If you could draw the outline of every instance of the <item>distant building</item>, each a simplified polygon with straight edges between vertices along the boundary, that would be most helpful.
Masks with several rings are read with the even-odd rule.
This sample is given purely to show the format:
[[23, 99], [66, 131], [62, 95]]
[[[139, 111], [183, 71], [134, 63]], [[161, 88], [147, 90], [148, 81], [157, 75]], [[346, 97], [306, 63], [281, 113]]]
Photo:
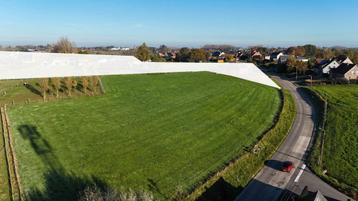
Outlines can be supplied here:
[[211, 56], [216, 58], [223, 57], [225, 56], [225, 52], [218, 51], [214, 51], [216, 52], [213, 52]]
[[290, 55], [282, 54], [278, 59], [278, 63], [284, 64], [287, 63], [288, 59], [289, 59]]
[[344, 64], [342, 63], [349, 64], [353, 64], [353, 63], [350, 59], [349, 57], [343, 55], [339, 56], [333, 59], [335, 60], [340, 64]]
[[220, 63], [225, 61], [225, 54], [226, 56], [225, 52], [220, 51], [216, 51], [211, 53], [211, 58], [210, 60], [215, 62], [219, 62]]
[[334, 69], [338, 67], [339, 65], [340, 67], [340, 62], [339, 64], [336, 60], [332, 59], [333, 60], [326, 61], [322, 61], [320, 67], [320, 68], [322, 72], [322, 74], [329, 74], [332, 68], [333, 69]]
[[352, 64], [342, 63], [342, 64], [337, 67], [338, 68], [331, 69], [331, 74], [332, 78], [344, 80], [353, 80], [358, 79], [358, 65], [354, 64]]
[[304, 57], [298, 56], [297, 57], [297, 61], [302, 62], [309, 62], [309, 59]]
[[271, 54], [271, 60], [273, 61], [277, 61], [281, 58], [280, 57], [284, 55], [283, 52], [275, 52]]
[[127, 47], [113, 47], [109, 49], [112, 51], [128, 51], [131, 49]]
[[254, 60], [262, 60], [263, 58], [263, 54], [262, 56], [261, 52], [254, 50], [251, 52], [251, 58]]
[[271, 56], [267, 55], [269, 56], [265, 56], [264, 59], [264, 60], [269, 61], [271, 60]]
[[341, 64], [353, 64], [353, 62], [346, 56], [340, 56], [335, 58], [334, 58], [330, 60], [325, 60], [321, 61], [317, 68], [319, 68], [321, 72], [320, 73], [324, 75], [328, 75], [332, 69], [338, 68]]

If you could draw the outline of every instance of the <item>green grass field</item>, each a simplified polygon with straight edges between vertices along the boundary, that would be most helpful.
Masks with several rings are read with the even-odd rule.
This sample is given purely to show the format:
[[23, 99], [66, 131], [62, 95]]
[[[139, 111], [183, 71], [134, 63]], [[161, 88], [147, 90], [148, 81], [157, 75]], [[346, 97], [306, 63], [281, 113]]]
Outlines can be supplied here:
[[323, 158], [323, 169], [328, 169], [328, 176], [337, 179], [340, 183], [347, 184], [358, 189], [358, 111], [358, 85], [339, 85], [335, 86], [318, 86], [312, 89], [328, 101], [327, 122], [326, 121], [325, 132]]
[[30, 197], [36, 200], [70, 200], [77, 196], [77, 190], [90, 183], [99, 183], [119, 189], [124, 188], [151, 190], [157, 199], [168, 200], [178, 188], [188, 191], [236, 156], [240, 154], [244, 147], [252, 145], [272, 123], [274, 117], [279, 108], [279, 95], [276, 89], [235, 78], [203, 72], [204, 73], [185, 73], [146, 75], [110, 76], [101, 78], [107, 91], [105, 95], [96, 97], [80, 97], [72, 100], [44, 103], [36, 103], [14, 107], [9, 112], [12, 127], [14, 132], [15, 144], [23, 187]]

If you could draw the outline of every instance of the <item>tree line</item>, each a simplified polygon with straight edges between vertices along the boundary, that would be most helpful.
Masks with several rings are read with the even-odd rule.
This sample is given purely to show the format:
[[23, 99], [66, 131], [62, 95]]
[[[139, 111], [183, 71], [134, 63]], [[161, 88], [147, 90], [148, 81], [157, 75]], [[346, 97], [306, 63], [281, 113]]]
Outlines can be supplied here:
[[[173, 61], [180, 62], [205, 62], [209, 61], [210, 53], [206, 50], [202, 48], [194, 48], [192, 49], [184, 47], [186, 48], [182, 48], [177, 52], [175, 60]], [[167, 61], [163, 58], [160, 58], [158, 54], [155, 52], [153, 48], [149, 48], [146, 44], [147, 43], [143, 43], [142, 45], [138, 47], [135, 53], [135, 57], [142, 61], [147, 61], [160, 62]], [[161, 51], [165, 51], [164, 48], [168, 49], [164, 45], [159, 48]]]
[[[74, 90], [80, 91], [83, 94], [92, 96], [98, 93], [98, 88], [100, 84], [100, 78], [97, 76], [93, 76], [89, 77], [85, 77], [75, 78], [71, 77], [59, 78], [44, 78], [39, 80], [37, 84], [38, 85], [40, 89], [41, 95], [42, 96], [44, 101], [46, 101], [48, 97], [48, 95], [53, 94], [57, 98], [61, 97], [60, 96], [60, 92], [61, 92], [65, 93], [68, 97], [72, 97]], [[28, 83], [23, 84], [28, 88], [33, 87]]]

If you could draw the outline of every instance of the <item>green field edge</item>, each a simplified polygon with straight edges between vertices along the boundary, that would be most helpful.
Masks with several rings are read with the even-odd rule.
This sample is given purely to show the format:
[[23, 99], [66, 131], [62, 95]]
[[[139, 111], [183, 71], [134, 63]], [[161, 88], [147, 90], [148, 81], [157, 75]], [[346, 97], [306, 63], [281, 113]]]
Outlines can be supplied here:
[[[258, 141], [250, 146], [238, 156], [228, 162], [212, 173], [205, 179], [195, 187], [188, 193], [182, 193], [186, 198], [183, 200], [195, 200], [202, 195], [205, 191], [198, 190], [203, 188], [206, 189], [210, 188], [216, 181], [223, 177], [225, 179], [233, 175], [230, 171], [237, 171], [237, 169], [244, 168], [250, 170], [255, 170], [245, 175], [239, 175], [241, 181], [239, 186], [246, 186], [262, 167], [265, 160], [271, 157], [283, 141], [285, 138], [293, 123], [295, 111], [291, 116], [293, 117], [288, 129], [284, 128], [283, 121], [288, 122], [286, 118], [282, 118], [283, 114], [288, 113], [288, 108], [291, 108], [294, 103], [292, 97], [288, 91], [277, 90], [280, 97], [280, 105], [273, 121], [269, 128], [264, 131], [257, 139]], [[279, 143], [275, 142], [271, 142], [271, 140], [276, 140], [275, 135], [278, 129], [280, 132], [282, 128], [287, 130], [287, 132], [281, 132], [286, 135], [280, 137]], [[78, 96], [80, 97], [74, 96], [75, 97], [67, 98], [55, 99], [55, 101], [66, 101], [72, 99], [80, 99], [85, 97]], [[248, 164], [255, 163], [256, 165], [258, 161], [261, 164], [253, 169], [250, 165], [250, 168], [245, 167], [248, 160]], [[47, 104], [40, 99], [37, 101], [33, 101], [30, 103], [40, 103]], [[254, 153], [254, 149], [258, 146], [260, 150]], [[13, 107], [18, 106], [18, 104], [10, 105], [9, 108]], [[100, 89], [103, 95], [105, 92], [103, 88]], [[261, 160], [263, 155], [268, 156], [263, 160]], [[275, 149], [272, 152], [267, 150], [273, 148]], [[195, 192], [199, 192], [200, 191], [202, 192], [194, 196]], [[11, 199], [9, 196], [9, 200]]]
[[318, 125], [315, 131], [315, 138], [313, 142], [313, 145], [309, 154], [308, 158], [308, 162], [307, 164], [314, 173], [327, 183], [340, 191], [345, 194], [357, 200], [358, 190], [355, 188], [347, 184], [343, 181], [338, 180], [338, 179], [328, 175], [326, 175], [322, 172], [324, 171], [321, 165], [320, 161], [322, 162], [324, 161], [320, 158], [320, 154], [325, 127], [327, 110], [329, 102], [326, 100], [319, 94], [314, 90], [308, 87], [302, 87], [311, 97], [312, 102], [318, 113]]
[[[235, 190], [231, 190], [229, 197], [234, 199], [251, 180], [261, 169], [263, 166], [265, 161], [271, 157], [275, 153], [286, 137], [291, 129], [296, 115], [296, 109], [294, 100], [291, 94], [288, 90], [279, 90], [280, 98], [281, 99], [280, 108], [277, 113], [272, 126], [266, 131], [261, 136], [256, 143], [252, 146], [250, 150], [243, 153], [229, 162], [222, 168], [214, 174], [209, 177], [201, 184], [196, 187], [185, 199], [186, 201], [205, 200], [206, 198], [202, 196], [221, 179], [233, 186]], [[218, 191], [216, 195], [223, 193]], [[225, 199], [229, 198], [226, 195]]]

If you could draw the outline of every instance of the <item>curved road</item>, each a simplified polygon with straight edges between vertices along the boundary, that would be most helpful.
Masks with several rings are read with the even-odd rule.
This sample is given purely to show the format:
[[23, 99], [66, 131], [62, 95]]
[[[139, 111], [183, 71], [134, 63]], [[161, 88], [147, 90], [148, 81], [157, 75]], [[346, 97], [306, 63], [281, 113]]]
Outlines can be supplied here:
[[[290, 91], [295, 101], [297, 110], [296, 114], [296, 118], [288, 136], [280, 147], [270, 160], [266, 162], [264, 167], [261, 170], [235, 200], [236, 201], [276, 201], [281, 197], [281, 200], [288, 200], [287, 198], [294, 194], [300, 194], [305, 186], [308, 186], [309, 191], [316, 192], [314, 191], [320, 190], [322, 194], [331, 200], [340, 200], [345, 201], [351, 199], [322, 181], [316, 176], [310, 172], [304, 163], [304, 160], [314, 133], [316, 118], [316, 114], [307, 95], [303, 93], [292, 83], [286, 80], [281, 79], [278, 77], [274, 77], [281, 85], [285, 89]], [[292, 161], [295, 166], [295, 170], [290, 173], [279, 171], [283, 161]], [[282, 199], [281, 195], [283, 195], [284, 199]]]

